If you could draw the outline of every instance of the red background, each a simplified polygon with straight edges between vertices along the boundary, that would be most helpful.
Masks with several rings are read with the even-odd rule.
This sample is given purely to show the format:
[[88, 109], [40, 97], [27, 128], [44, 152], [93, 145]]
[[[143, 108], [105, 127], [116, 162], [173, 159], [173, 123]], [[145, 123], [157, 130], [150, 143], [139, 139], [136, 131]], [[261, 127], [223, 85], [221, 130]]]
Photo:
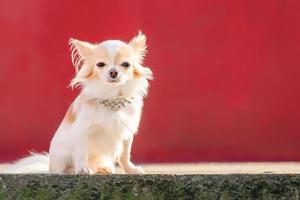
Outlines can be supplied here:
[[28, 0], [24, 1], [7, 0], [1, 1], [0, 12], [0, 92], [0, 123], [1, 127], [0, 148], [0, 161], [12, 160], [24, 155], [29, 150], [43, 151], [48, 149], [49, 143], [67, 108], [78, 92], [70, 90], [67, 86], [74, 72], [70, 59], [70, 52], [67, 44], [70, 37], [96, 42], [108, 39], [118, 39], [129, 40], [140, 28], [148, 37], [149, 53], [146, 59], [146, 65], [152, 67], [156, 79], [151, 83], [150, 96], [146, 99], [140, 131], [134, 142], [133, 159], [138, 162], [211, 161], [265, 161], [300, 160], [300, 92], [300, 39], [300, 1], [296, 0], [228, 0], [192, 0], [180, 1], [168, 0], [102, 1], [96, 0], [88, 1], [70, 0], [58, 1]]

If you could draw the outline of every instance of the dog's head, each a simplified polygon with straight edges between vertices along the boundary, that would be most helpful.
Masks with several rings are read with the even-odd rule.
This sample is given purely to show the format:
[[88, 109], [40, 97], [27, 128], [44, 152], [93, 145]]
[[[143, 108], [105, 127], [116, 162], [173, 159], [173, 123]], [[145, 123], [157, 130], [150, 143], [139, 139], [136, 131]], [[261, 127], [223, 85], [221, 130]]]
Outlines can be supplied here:
[[72, 80], [71, 85], [73, 87], [77, 85], [84, 85], [90, 82], [98, 82], [101, 84], [107, 84], [113, 86], [123, 85], [130, 80], [135, 79], [152, 79], [152, 73], [150, 69], [143, 66], [142, 65], [143, 60], [146, 53], [146, 36], [140, 32], [137, 36], [136, 36], [128, 43], [117, 40], [108, 40], [97, 44], [93, 44], [75, 39], [70, 39], [70, 43], [72, 51], [71, 53], [73, 64], [76, 70], [76, 77]]

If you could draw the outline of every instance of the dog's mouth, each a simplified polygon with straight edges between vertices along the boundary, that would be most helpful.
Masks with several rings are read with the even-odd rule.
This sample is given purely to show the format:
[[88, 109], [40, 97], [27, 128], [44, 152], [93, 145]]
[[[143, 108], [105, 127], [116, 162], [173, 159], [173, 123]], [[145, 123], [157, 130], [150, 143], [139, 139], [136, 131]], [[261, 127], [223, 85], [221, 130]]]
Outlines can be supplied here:
[[106, 81], [108, 84], [116, 85], [124, 83], [123, 82], [121, 78], [119, 77], [114, 78], [108, 77], [107, 76]]
[[122, 84], [122, 82], [118, 79], [110, 79], [106, 81], [108, 83], [106, 84], [117, 85]]
[[108, 80], [108, 82], [121, 82], [118, 80]]

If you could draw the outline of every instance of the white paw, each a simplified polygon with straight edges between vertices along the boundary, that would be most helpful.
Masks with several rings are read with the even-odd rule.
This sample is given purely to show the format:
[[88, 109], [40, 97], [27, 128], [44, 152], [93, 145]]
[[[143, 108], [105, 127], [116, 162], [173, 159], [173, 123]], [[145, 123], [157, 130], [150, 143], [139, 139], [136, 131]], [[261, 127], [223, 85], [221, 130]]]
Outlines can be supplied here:
[[92, 174], [92, 171], [87, 167], [82, 167], [80, 168], [76, 170], [75, 169], [75, 174]]
[[126, 173], [131, 174], [145, 174], [145, 172], [143, 168], [141, 167], [133, 167], [135, 168], [131, 168], [127, 170], [126, 169]]

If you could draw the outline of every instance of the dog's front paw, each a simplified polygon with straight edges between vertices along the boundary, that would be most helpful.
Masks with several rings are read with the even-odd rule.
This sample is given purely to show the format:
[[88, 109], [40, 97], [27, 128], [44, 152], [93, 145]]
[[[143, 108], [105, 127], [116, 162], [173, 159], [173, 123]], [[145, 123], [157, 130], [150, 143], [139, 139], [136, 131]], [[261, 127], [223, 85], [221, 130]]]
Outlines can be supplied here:
[[131, 174], [145, 174], [145, 172], [143, 168], [138, 166], [136, 167], [131, 168], [127, 170], [126, 169], [126, 173]]
[[75, 170], [75, 174], [92, 174], [92, 171], [87, 167], [82, 167], [80, 168], [79, 168]]
[[98, 167], [96, 173], [99, 174], [106, 175], [114, 173], [114, 167]]

